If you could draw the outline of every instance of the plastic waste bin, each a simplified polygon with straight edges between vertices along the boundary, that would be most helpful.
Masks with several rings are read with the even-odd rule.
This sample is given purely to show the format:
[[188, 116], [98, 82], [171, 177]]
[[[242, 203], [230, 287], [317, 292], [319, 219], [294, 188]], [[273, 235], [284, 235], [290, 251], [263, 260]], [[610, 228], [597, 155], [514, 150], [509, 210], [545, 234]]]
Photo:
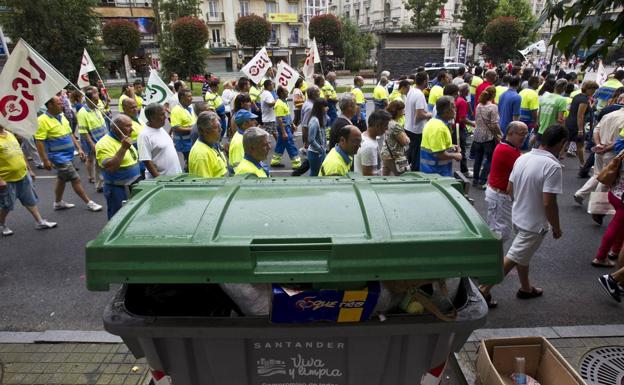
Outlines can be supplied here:
[[[285, 385], [289, 384], [376, 385], [438, 384], [449, 353], [460, 349], [472, 331], [485, 323], [488, 308], [469, 277], [477, 277], [483, 282], [498, 283], [502, 278], [502, 245], [463, 196], [457, 181], [414, 173], [400, 177], [288, 178], [257, 179], [253, 177], [205, 180], [183, 176], [139, 184], [131, 199], [87, 247], [87, 285], [90, 290], [108, 290], [110, 284], [125, 283], [103, 315], [106, 330], [121, 337], [136, 357], [145, 357], [152, 368], [170, 375], [174, 385]], [[284, 283], [309, 282], [333, 284], [375, 281], [440, 279], [462, 277], [453, 302], [459, 313], [453, 322], [442, 322], [429, 315], [397, 314], [356, 323], [271, 324], [267, 317], [235, 317], [235, 307], [224, 298], [217, 283]], [[162, 302], [149, 296], [160, 290]]]

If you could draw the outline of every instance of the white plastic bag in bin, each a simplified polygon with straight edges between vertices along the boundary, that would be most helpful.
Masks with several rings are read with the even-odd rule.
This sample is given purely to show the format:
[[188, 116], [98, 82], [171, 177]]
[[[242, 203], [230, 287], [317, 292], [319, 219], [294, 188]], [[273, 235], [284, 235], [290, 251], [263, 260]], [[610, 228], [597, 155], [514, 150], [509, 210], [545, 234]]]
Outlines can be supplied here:
[[250, 316], [268, 316], [270, 308], [271, 288], [271, 284], [235, 284], [227, 283], [225, 284], [220, 284], [220, 286], [223, 290], [236, 304], [245, 315]]

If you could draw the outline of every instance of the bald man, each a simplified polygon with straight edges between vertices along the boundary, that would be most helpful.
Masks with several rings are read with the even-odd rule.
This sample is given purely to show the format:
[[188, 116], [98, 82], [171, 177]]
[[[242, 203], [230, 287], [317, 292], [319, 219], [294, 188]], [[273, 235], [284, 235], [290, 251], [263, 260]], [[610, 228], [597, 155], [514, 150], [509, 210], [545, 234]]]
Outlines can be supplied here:
[[104, 192], [107, 202], [107, 208], [108, 220], [122, 207], [122, 202], [128, 200], [130, 196], [130, 186], [136, 182], [140, 177], [140, 171], [137, 151], [134, 147], [131, 137], [133, 122], [131, 118], [125, 115], [118, 115], [112, 122], [110, 132], [98, 141], [95, 146], [96, 152], [96, 157], [98, 164], [101, 168], [104, 179]]

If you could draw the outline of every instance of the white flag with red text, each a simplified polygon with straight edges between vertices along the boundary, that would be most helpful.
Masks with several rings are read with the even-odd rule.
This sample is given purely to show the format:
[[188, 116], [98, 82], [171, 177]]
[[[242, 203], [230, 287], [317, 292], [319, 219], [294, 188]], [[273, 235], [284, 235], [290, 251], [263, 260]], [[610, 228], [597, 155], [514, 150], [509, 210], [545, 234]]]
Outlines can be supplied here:
[[282, 86], [288, 89], [289, 94], [294, 87], [300, 75], [296, 70], [283, 61], [278, 64], [277, 76], [276, 74], [275, 82], [277, 86]]
[[306, 59], [304, 64], [303, 69], [304, 78], [308, 81], [312, 81], [314, 76], [314, 65], [321, 62], [315, 38], [314, 38], [311, 43], [307, 51]]
[[96, 69], [85, 47], [84, 53], [83, 53], [79, 75], [77, 82], [77, 87], [82, 88], [87, 87], [90, 83], [88, 73], [96, 70]]
[[33, 136], [38, 127], [37, 112], [45, 103], [67, 85], [68, 80], [53, 67], [26, 43], [21, 38], [13, 50], [0, 75], [0, 124], [11, 131], [26, 138]]
[[263, 47], [253, 59], [244, 66], [241, 70], [247, 77], [257, 84], [262, 80], [269, 68], [273, 66], [273, 64], [270, 59], [267, 52], [266, 48]]

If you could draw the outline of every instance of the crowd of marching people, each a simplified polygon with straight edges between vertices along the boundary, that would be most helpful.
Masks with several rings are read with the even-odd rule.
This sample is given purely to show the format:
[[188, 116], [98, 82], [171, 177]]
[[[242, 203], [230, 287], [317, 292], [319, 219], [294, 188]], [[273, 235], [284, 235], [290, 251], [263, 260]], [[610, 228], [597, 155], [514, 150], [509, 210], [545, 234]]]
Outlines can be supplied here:
[[[192, 91], [173, 73], [169, 85], [173, 94], [164, 104], [143, 102], [144, 83], [124, 84], [116, 115], [111, 112], [112, 101], [102, 83], [52, 97], [39, 112], [38, 129], [33, 138], [16, 138], [8, 128], [0, 127], [0, 234], [12, 234], [5, 220], [18, 199], [33, 215], [38, 230], [56, 227], [56, 223], [43, 219], [37, 208], [37, 198], [32, 182], [35, 176], [27, 159], [32, 159], [33, 167], [56, 171], [55, 211], [76, 207], [62, 198], [67, 181], [91, 212], [103, 209], [87, 195], [77, 172], [76, 156], [84, 162], [89, 181], [104, 195], [108, 217], [112, 217], [129, 197], [131, 186], [143, 179], [177, 175], [186, 172], [206, 179], [249, 174], [262, 178], [271, 177], [271, 170], [283, 168], [285, 155], [290, 161], [293, 176], [343, 176], [352, 171], [365, 176], [397, 176], [412, 170], [452, 177], [455, 169], [485, 193], [488, 225], [505, 240], [513, 240], [504, 260], [505, 275], [516, 268], [520, 282], [517, 298], [536, 298], [544, 292], [529, 282], [529, 262], [549, 232], [556, 240], [562, 236], [556, 197], [563, 193], [563, 158], [571, 155], [578, 159], [580, 178], [590, 178], [572, 197], [581, 206], [596, 192], [603, 192], [615, 210], [591, 265], [620, 270], [600, 277], [600, 283], [618, 303], [624, 286], [624, 178], [617, 177], [613, 183], [601, 183], [600, 171], [615, 167], [624, 146], [624, 70], [616, 70], [601, 86], [593, 81], [582, 81], [575, 72], [541, 73], [508, 63], [495, 69], [460, 68], [452, 73], [441, 69], [432, 80], [424, 69], [393, 78], [384, 70], [373, 91], [373, 111], [367, 111], [363, 77], [356, 76], [348, 91], [338, 96], [335, 73], [318, 74], [312, 79], [299, 79], [292, 90], [275, 83], [272, 67], [258, 84], [245, 77], [227, 83], [208, 75], [202, 91], [202, 102], [194, 102]], [[490, 285], [479, 287], [490, 308], [495, 306]], [[592, 214], [593, 220], [602, 225], [604, 214]], [[295, 137], [300, 131], [304, 145], [299, 149]]]

